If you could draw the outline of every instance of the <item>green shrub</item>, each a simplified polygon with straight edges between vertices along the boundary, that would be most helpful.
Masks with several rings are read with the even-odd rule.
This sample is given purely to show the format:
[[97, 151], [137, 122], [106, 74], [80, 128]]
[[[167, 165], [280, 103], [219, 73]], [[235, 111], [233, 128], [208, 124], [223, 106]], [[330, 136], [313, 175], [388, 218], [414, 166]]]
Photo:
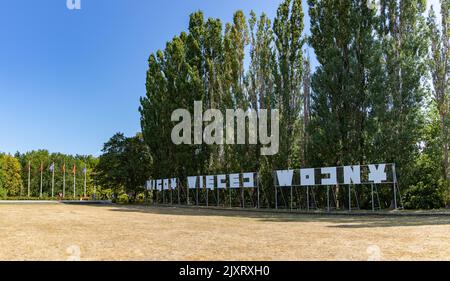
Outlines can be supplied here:
[[129, 198], [127, 194], [123, 194], [119, 196], [118, 195], [116, 202], [121, 204], [125, 204], [129, 202]]
[[5, 188], [1, 187], [0, 188], [0, 199], [6, 199], [7, 197], [8, 192], [7, 191]]
[[437, 209], [445, 206], [445, 199], [446, 195], [444, 191], [445, 187], [444, 181], [440, 180], [438, 184], [433, 183], [429, 183], [419, 182], [415, 185], [411, 186], [406, 192], [404, 196], [405, 200], [404, 205], [406, 209]]
[[139, 193], [136, 197], [136, 203], [141, 203], [145, 202], [145, 194], [143, 193]]

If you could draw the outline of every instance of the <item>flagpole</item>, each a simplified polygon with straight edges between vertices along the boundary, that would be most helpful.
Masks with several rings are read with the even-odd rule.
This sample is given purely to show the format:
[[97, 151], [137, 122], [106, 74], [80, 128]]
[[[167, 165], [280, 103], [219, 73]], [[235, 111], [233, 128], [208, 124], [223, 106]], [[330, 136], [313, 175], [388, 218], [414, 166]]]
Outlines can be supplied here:
[[64, 162], [63, 173], [63, 198], [65, 198], [65, 191], [66, 183], [65, 181], [66, 167]]
[[28, 197], [30, 197], [30, 178], [31, 174], [30, 176], [31, 170], [31, 161], [29, 161], [28, 172]]
[[87, 169], [85, 164], [84, 173], [84, 197], [86, 197], [86, 185], [87, 173]]
[[54, 163], [53, 161], [52, 168], [52, 198], [54, 198], [54, 176], [55, 172], [54, 174], [55, 168]]
[[74, 176], [74, 184], [73, 197], [75, 200], [76, 196], [76, 171], [75, 169], [77, 168], [74, 168], [74, 174], [73, 172]]
[[40, 186], [40, 198], [42, 198], [42, 186], [43, 170], [43, 165], [41, 161], [41, 165], [40, 169], [41, 171]]

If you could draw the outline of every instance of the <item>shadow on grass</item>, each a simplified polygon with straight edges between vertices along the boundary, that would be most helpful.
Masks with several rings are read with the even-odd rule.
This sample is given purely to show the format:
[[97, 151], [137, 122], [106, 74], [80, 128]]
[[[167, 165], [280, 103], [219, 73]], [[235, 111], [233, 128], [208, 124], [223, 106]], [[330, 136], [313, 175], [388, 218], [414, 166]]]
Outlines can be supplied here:
[[[390, 227], [397, 227], [441, 225], [446, 225], [450, 226], [450, 215], [446, 216], [372, 216], [368, 215], [364, 216], [338, 215], [316, 214], [307, 215], [303, 214], [275, 213], [260, 212], [230, 209], [230, 210], [201, 209], [189, 208], [140, 206], [120, 205], [114, 205], [110, 210], [114, 212], [134, 212], [159, 215], [182, 216], [196, 216], [203, 217], [207, 216], [255, 219], [264, 222], [297, 223], [295, 222], [310, 223], [319, 222], [330, 223], [327, 227], [334, 228], [346, 228], [350, 229], [363, 228]], [[103, 207], [101, 206], [92, 206], [95, 207]]]

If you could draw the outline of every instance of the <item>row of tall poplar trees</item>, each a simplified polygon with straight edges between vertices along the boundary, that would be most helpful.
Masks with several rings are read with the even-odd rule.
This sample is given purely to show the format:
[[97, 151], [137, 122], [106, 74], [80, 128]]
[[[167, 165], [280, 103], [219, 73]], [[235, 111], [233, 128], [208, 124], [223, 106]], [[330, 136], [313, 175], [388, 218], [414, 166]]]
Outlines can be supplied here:
[[[441, 0], [442, 22], [438, 23], [433, 11], [426, 15], [426, 0], [380, 0], [378, 5], [366, 0], [308, 0], [308, 7], [302, 7], [302, 0], [286, 0], [281, 3], [273, 20], [262, 14], [258, 16], [252, 12], [246, 17], [241, 10], [236, 12], [231, 23], [223, 24], [220, 19], [206, 18], [201, 11], [191, 14], [188, 29], [168, 42], [164, 50], [160, 50], [149, 57], [146, 84], [146, 96], [141, 99], [141, 124], [143, 136], [150, 149], [153, 161], [151, 172], [153, 178], [180, 177], [217, 173], [259, 171], [261, 177], [262, 203], [268, 206], [274, 202], [272, 171], [278, 169], [375, 163], [382, 162], [396, 163], [400, 187], [406, 189], [417, 183], [418, 160], [426, 151], [427, 146], [438, 146], [437, 178], [444, 181], [449, 175], [448, 161], [449, 91], [448, 75], [449, 59], [449, 0]], [[242, 109], [247, 110], [278, 109], [280, 113], [280, 152], [273, 156], [261, 156], [258, 145], [174, 145], [171, 140], [171, 132], [175, 123], [170, 120], [174, 109], [185, 108], [193, 113], [194, 101], [202, 101], [204, 109]], [[313, 73], [306, 48], [314, 49], [318, 65]], [[430, 124], [439, 124], [439, 135], [424, 137]], [[304, 14], [309, 13], [311, 29], [309, 37], [304, 34]], [[439, 180], [438, 189], [447, 189], [449, 184]]]

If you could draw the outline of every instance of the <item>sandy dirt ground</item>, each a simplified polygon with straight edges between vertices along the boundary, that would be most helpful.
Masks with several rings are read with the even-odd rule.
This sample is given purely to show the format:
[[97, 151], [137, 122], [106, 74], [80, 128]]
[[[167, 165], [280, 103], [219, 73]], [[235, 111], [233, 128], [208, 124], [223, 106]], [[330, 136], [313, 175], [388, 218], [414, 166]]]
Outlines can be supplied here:
[[145, 207], [141, 206], [84, 206], [59, 204], [61, 205], [0, 205], [0, 260], [267, 260], [450, 260], [450, 217], [361, 217], [339, 216], [315, 216], [208, 210]]

